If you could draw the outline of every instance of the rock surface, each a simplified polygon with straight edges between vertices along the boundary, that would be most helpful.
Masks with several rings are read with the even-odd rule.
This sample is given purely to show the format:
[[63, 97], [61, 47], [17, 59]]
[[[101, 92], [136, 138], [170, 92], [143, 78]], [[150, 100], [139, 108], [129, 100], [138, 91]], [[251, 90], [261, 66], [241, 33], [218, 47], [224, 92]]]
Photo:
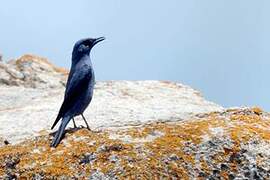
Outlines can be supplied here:
[[[50, 128], [57, 114], [63, 99], [64, 87], [68, 72], [49, 63], [46, 59], [30, 55], [26, 55], [17, 60], [6, 63], [0, 61], [0, 179], [14, 179], [18, 178], [35, 179], [143, 179], [270, 179], [270, 173], [270, 115], [258, 108], [243, 108], [226, 110], [217, 104], [205, 100], [199, 92], [183, 84], [164, 81], [117, 81], [97, 82], [93, 100], [85, 115], [94, 130], [102, 130], [98, 132], [91, 132], [83, 128], [67, 130], [66, 137], [57, 148], [50, 148], [49, 145], [52, 139]], [[83, 125], [79, 116], [75, 121]]]
[[177, 122], [153, 123], [137, 127], [109, 130], [104, 130], [98, 133], [94, 133], [84, 129], [71, 129], [66, 133], [66, 137], [57, 148], [50, 148], [49, 144], [52, 139], [52, 135], [46, 134], [32, 139], [16, 145], [8, 145], [0, 148], [0, 177], [4, 178], [21, 177], [19, 178], [72, 179], [189, 179], [270, 179], [270, 155], [269, 151], [270, 145], [270, 115], [257, 108], [252, 109], [233, 109], [220, 112], [199, 115], [191, 119]]
[[62, 68], [55, 67], [54, 65], [50, 63], [47, 59], [40, 57], [32, 55], [25, 55], [16, 60], [12, 60], [6, 63], [0, 60], [0, 84], [20, 86], [36, 88], [52, 88], [63, 87], [65, 83], [66, 76], [68, 73], [68, 71]]
[[[203, 113], [222, 110], [222, 107], [218, 105], [205, 100], [199, 92], [187, 86], [177, 83], [162, 81], [109, 81], [105, 82], [97, 82], [92, 103], [86, 111], [85, 115], [93, 129], [99, 129], [139, 125], [151, 122], [160, 121], [173, 121], [190, 117], [198, 113]], [[63, 100], [64, 88], [62, 79], [66, 79], [65, 75], [66, 71], [57, 69], [45, 59], [27, 55], [20, 58], [16, 61], [10, 62], [7, 69], [3, 73], [11, 72], [11, 70], [24, 77], [22, 80], [9, 75], [11, 79], [7, 80], [15, 83], [5, 83], [0, 84], [0, 136], [12, 143], [18, 142], [28, 137], [37, 135], [40, 130], [49, 130], [57, 115], [59, 109]], [[83, 124], [80, 116], [75, 119]], [[15, 66], [21, 68], [9, 68], [9, 66], [13, 67]]]

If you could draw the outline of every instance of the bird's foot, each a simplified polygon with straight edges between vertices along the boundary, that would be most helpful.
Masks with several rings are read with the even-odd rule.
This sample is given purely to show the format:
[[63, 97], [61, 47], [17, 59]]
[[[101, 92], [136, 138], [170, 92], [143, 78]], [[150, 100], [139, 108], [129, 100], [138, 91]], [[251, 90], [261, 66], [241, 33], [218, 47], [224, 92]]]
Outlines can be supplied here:
[[99, 130], [89, 130], [93, 133], [101, 133], [103, 131]]
[[90, 131], [92, 131], [89, 126], [85, 127]]
[[90, 129], [90, 127], [89, 126], [85, 127], [82, 126], [82, 127], [87, 129], [88, 130], [93, 133], [100, 133], [102, 131], [100, 130], [94, 130]]

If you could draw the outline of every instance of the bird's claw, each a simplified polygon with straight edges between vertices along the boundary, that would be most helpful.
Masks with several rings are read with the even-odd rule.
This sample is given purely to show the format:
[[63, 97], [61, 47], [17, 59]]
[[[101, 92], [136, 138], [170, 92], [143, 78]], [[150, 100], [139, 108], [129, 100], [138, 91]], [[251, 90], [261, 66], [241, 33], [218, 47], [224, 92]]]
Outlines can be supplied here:
[[89, 128], [91, 127], [85, 127], [86, 129], [93, 133], [100, 133], [102, 131], [100, 130], [93, 130]]

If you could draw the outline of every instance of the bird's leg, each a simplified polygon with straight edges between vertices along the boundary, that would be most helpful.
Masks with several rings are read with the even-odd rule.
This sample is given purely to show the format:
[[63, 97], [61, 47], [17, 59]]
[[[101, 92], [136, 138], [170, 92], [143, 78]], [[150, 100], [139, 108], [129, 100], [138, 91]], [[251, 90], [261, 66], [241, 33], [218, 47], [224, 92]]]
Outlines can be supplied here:
[[76, 128], [77, 128], [74, 118], [72, 118], [73, 124], [75, 129]]
[[91, 131], [91, 130], [83, 114], [81, 114], [82, 117], [87, 127], [87, 129]]

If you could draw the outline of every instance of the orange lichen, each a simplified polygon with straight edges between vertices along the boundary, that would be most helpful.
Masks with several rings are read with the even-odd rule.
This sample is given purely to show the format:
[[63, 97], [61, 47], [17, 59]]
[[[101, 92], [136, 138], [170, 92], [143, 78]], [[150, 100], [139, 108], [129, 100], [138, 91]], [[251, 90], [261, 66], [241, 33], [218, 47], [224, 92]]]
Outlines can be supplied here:
[[257, 107], [254, 107], [251, 109], [255, 114], [260, 115], [264, 112], [263, 111], [261, 108]]
[[144, 128], [140, 128], [128, 129], [128, 131], [123, 131], [122, 134], [128, 135], [132, 137], [133, 138], [144, 138], [146, 137], [154, 131], [155, 131], [155, 129], [151, 127], [142, 127]]
[[24, 55], [18, 59], [17, 59], [15, 63], [19, 66], [20, 66], [20, 64], [25, 62], [29, 62], [33, 61], [31, 62], [43, 63], [47, 65], [53, 69], [57, 72], [62, 74], [64, 75], [68, 75], [69, 71], [64, 68], [58, 67], [57, 67], [51, 63], [45, 58], [34, 55], [33, 55], [28, 54]]
[[[142, 142], [133, 141], [129, 142], [124, 142], [120, 139], [110, 139], [110, 130], [98, 133], [94, 133], [85, 129], [81, 129], [76, 131], [68, 131], [65, 138], [57, 148], [49, 148], [51, 136], [47, 135], [41, 136], [34, 140], [30, 140], [17, 145], [10, 145], [0, 148], [0, 178], [5, 172], [5, 163], [9, 157], [16, 157], [20, 160], [15, 166], [14, 170], [23, 177], [30, 178], [35, 174], [41, 174], [49, 178], [55, 178], [64, 176], [70, 178], [86, 179], [94, 171], [99, 171], [105, 174], [112, 174], [122, 179], [149, 179], [174, 177], [180, 179], [189, 179], [191, 174], [195, 170], [203, 172], [206, 176], [212, 174], [211, 163], [217, 166], [223, 163], [227, 163], [229, 172], [238, 172], [239, 166], [236, 158], [241, 150], [241, 144], [247, 143], [256, 137], [262, 141], [270, 142], [270, 122], [256, 110], [232, 110], [225, 112], [228, 114], [211, 113], [200, 118], [186, 121], [171, 123], [154, 123], [140, 127], [129, 128], [129, 129], [113, 131], [112, 133], [137, 138], [145, 138], [150, 135], [154, 136], [156, 131], [161, 133], [150, 141]], [[232, 142], [232, 146], [221, 147], [216, 153], [211, 155], [211, 161], [207, 161], [202, 155], [196, 156], [201, 146], [214, 138], [218, 139], [227, 138]], [[94, 158], [89, 162], [83, 162], [82, 159], [88, 154], [94, 154]], [[229, 177], [227, 172], [222, 170], [219, 175], [226, 179]], [[215, 131], [217, 129], [223, 132]]]

